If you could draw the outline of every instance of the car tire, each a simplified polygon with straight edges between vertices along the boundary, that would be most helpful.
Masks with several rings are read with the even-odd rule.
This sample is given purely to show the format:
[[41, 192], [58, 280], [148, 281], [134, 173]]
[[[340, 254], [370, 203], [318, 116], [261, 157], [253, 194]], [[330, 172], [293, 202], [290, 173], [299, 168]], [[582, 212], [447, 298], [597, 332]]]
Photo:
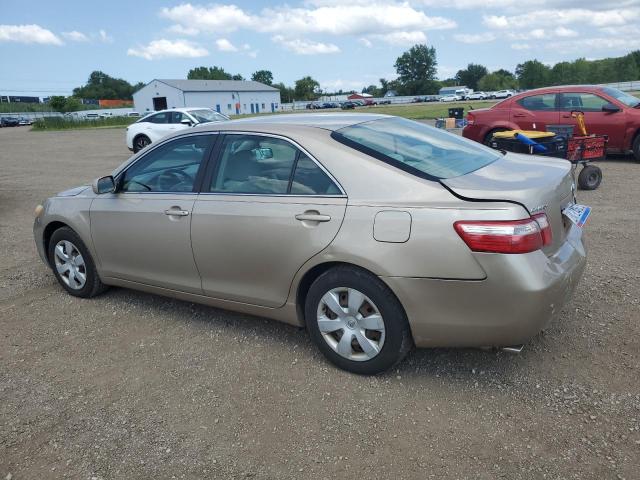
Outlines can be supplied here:
[[594, 190], [598, 188], [602, 180], [602, 172], [600, 168], [594, 165], [585, 165], [580, 172], [578, 176], [578, 187], [582, 190]]
[[[359, 268], [347, 266], [339, 266], [331, 269], [320, 275], [312, 284], [307, 294], [304, 307], [306, 324], [312, 340], [327, 359], [338, 367], [350, 372], [363, 375], [375, 375], [391, 368], [404, 359], [414, 345], [406, 315], [402, 306], [391, 290], [377, 277]], [[336, 309], [342, 309], [340, 316], [334, 314]], [[332, 305], [333, 309], [329, 309], [328, 304]]]
[[495, 128], [497, 129], [490, 130], [485, 136], [482, 143], [486, 146], [490, 146], [490, 143], [495, 133], [504, 131], [507, 129], [501, 128]]
[[134, 138], [133, 143], [133, 149], [134, 153], [136, 153], [144, 148], [150, 144], [151, 144], [151, 140], [145, 135], [139, 135]]
[[640, 163], [640, 133], [638, 133], [635, 138], [632, 145], [632, 150], [635, 160]]
[[56, 230], [50, 238], [48, 249], [48, 258], [53, 272], [61, 286], [71, 295], [83, 298], [91, 298], [107, 290], [108, 286], [104, 285], [99, 277], [92, 257], [81, 238], [70, 227], [63, 227]]

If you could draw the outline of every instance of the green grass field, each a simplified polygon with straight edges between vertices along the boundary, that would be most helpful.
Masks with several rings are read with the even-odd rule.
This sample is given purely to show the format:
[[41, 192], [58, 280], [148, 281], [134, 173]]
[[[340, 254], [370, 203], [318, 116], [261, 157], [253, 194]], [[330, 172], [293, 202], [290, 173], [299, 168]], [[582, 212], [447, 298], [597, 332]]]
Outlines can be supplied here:
[[123, 117], [114, 117], [92, 120], [75, 120], [57, 117], [52, 117], [37, 120], [33, 125], [31, 130], [36, 131], [68, 130], [79, 129], [110, 128], [122, 128], [127, 126], [137, 120], [137, 118]]

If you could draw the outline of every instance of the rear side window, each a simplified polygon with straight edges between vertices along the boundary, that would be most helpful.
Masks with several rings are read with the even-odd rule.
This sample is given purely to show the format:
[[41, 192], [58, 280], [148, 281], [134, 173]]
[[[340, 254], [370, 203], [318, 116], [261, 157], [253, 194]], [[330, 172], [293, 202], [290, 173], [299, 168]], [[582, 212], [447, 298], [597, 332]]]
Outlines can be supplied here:
[[150, 116], [152, 117], [148, 117], [146, 121], [149, 122], [159, 124], [165, 124], [170, 123], [171, 112], [163, 112]]
[[433, 180], [451, 178], [467, 174], [496, 161], [501, 154], [477, 143], [426, 125], [413, 121], [400, 118], [386, 118], [349, 126], [332, 132], [332, 138], [355, 149], [417, 176]]
[[556, 110], [556, 94], [545, 94], [528, 96], [521, 99], [517, 101], [519, 105], [527, 110], [534, 111], [549, 111]]

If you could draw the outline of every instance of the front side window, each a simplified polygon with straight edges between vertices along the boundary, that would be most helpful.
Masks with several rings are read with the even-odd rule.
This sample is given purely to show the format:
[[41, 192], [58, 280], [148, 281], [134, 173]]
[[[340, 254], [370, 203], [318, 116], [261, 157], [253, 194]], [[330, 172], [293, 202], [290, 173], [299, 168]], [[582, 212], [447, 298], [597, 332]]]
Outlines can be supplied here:
[[151, 116], [146, 119], [145, 121], [152, 123], [161, 124], [166, 124], [170, 123], [171, 116], [171, 112], [163, 112]]
[[561, 110], [567, 111], [576, 110], [587, 112], [591, 112], [602, 111], [602, 107], [611, 102], [597, 95], [591, 93], [573, 92], [562, 93], [560, 99], [560, 104]]
[[154, 149], [142, 157], [123, 173], [120, 182], [119, 192], [189, 192], [193, 191], [196, 176], [204, 160], [206, 153], [214, 140], [215, 135], [198, 135], [176, 139]]
[[533, 95], [531, 96], [525, 97], [517, 101], [519, 105], [527, 110], [534, 111], [551, 111], [556, 110], [556, 96], [555, 92], [550, 94]]
[[171, 123], [174, 124], [180, 124], [183, 119], [188, 117], [184, 116], [182, 112], [172, 112], [172, 118]]
[[433, 180], [451, 178], [467, 174], [494, 162], [502, 156], [499, 152], [490, 149], [474, 142], [415, 121], [399, 118], [384, 118], [353, 125], [334, 131], [331, 136], [337, 141], [417, 176]]

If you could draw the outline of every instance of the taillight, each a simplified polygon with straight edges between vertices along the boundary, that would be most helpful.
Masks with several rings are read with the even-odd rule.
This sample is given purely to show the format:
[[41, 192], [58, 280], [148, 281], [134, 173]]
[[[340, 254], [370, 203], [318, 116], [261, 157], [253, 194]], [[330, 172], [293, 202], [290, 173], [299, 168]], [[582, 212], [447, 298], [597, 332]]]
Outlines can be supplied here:
[[473, 125], [475, 122], [475, 117], [472, 113], [468, 113], [467, 116], [467, 124], [469, 125]]
[[528, 253], [543, 248], [542, 232], [538, 221], [532, 218], [513, 221], [458, 221], [454, 223], [454, 228], [463, 240], [472, 251], [481, 252], [512, 254]]
[[552, 231], [548, 216], [544, 213], [533, 214], [531, 218], [535, 219], [539, 226], [541, 231], [543, 246], [549, 246], [552, 242]]

